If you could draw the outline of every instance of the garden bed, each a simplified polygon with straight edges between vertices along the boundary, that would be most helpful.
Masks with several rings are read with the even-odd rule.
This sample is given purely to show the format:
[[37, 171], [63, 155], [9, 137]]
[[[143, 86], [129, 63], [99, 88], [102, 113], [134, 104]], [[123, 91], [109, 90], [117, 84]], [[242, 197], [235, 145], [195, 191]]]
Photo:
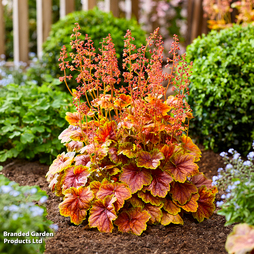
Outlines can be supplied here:
[[[53, 194], [48, 188], [45, 176], [48, 170], [48, 166], [35, 162], [30, 162], [23, 160], [17, 160], [10, 162], [4, 167], [3, 174], [11, 180], [23, 185], [38, 185], [41, 189], [46, 190], [49, 196], [47, 203], [48, 218], [59, 226], [59, 230], [56, 232], [54, 237], [46, 241], [46, 249], [45, 254], [89, 253], [118, 254], [142, 254], [146, 253], [159, 254], [175, 253], [184, 254], [214, 254], [227, 253], [225, 249], [225, 244], [227, 236], [232, 230], [232, 226], [224, 227], [225, 221], [224, 217], [216, 214], [217, 209], [214, 215], [209, 219], [199, 223], [190, 216], [184, 218], [184, 225], [177, 225], [171, 224], [165, 227], [161, 225], [157, 225], [148, 226], [147, 230], [140, 236], [117, 232], [117, 228], [113, 229], [113, 233], [101, 233], [96, 229], [89, 229], [86, 220], [81, 225], [77, 226], [70, 223], [70, 219], [64, 217], [59, 214], [58, 206], [62, 199]], [[201, 147], [202, 157], [198, 163], [200, 171], [205, 173], [208, 178], [212, 178], [212, 176], [217, 175], [217, 171], [219, 167], [224, 167], [223, 162], [219, 154], [216, 154], [211, 151], [205, 151]], [[217, 200], [221, 197], [218, 193]]]

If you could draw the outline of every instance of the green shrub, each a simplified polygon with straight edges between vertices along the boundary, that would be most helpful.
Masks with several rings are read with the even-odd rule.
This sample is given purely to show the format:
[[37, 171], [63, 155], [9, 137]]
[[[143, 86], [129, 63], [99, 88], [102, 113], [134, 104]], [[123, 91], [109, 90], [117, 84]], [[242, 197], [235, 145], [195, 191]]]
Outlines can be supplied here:
[[[100, 48], [100, 42], [110, 33], [112, 37], [113, 41], [119, 61], [119, 69], [122, 65], [122, 54], [124, 46], [124, 36], [129, 28], [133, 33], [132, 34], [135, 39], [134, 43], [138, 48], [142, 44], [146, 44], [145, 32], [140, 27], [135, 20], [129, 20], [114, 17], [111, 13], [105, 13], [96, 8], [87, 12], [83, 11], [79, 11], [71, 13], [53, 25], [49, 37], [43, 45], [43, 56], [42, 60], [46, 73], [50, 74], [54, 77], [57, 78], [64, 75], [63, 72], [59, 68], [59, 64], [58, 60], [60, 56], [60, 52], [63, 45], [67, 47], [67, 52], [71, 52], [70, 38], [75, 23], [79, 23], [81, 29], [80, 31], [82, 35], [79, 39], [84, 40], [86, 33], [93, 40], [94, 46], [99, 54], [98, 48]], [[78, 87], [74, 77], [68, 84], [72, 88]]]
[[[52, 222], [46, 219], [46, 208], [43, 204], [48, 199], [46, 192], [41, 190], [38, 186], [20, 186], [16, 183], [11, 181], [2, 175], [0, 175], [0, 193], [1, 197], [0, 202], [0, 222], [1, 226], [0, 243], [0, 254], [16, 254], [14, 253], [26, 254], [43, 253], [45, 249], [45, 242], [42, 237], [34, 236], [35, 234], [49, 236], [53, 236], [53, 229], [57, 229], [57, 225], [52, 224]], [[40, 206], [34, 204], [37, 202]], [[10, 236], [12, 232], [14, 236]], [[22, 235], [22, 233], [27, 235]]]
[[55, 91], [54, 88], [59, 82], [58, 80], [54, 80], [52, 84], [45, 83], [40, 87], [32, 83], [22, 86], [14, 84], [10, 84], [4, 87], [0, 87], [0, 127], [1, 131], [0, 136], [0, 161], [4, 161], [8, 158], [13, 158], [40, 159], [41, 162], [49, 164], [56, 155], [61, 152], [62, 146], [58, 138], [59, 133], [67, 127], [65, 119], [65, 112], [71, 109], [71, 97], [65, 93], [59, 91]]
[[190, 133], [197, 136], [198, 140], [216, 152], [228, 149], [230, 147], [237, 148], [239, 152], [247, 153], [251, 147], [251, 142], [254, 138], [254, 64], [253, 60], [254, 50], [254, 26], [242, 27], [235, 24], [232, 28], [226, 29], [219, 32], [213, 31], [206, 36], [198, 37], [192, 44], [187, 47], [187, 57], [189, 61], [193, 61], [193, 71], [191, 76], [190, 93], [188, 101], [193, 110], [194, 118], [190, 127]]

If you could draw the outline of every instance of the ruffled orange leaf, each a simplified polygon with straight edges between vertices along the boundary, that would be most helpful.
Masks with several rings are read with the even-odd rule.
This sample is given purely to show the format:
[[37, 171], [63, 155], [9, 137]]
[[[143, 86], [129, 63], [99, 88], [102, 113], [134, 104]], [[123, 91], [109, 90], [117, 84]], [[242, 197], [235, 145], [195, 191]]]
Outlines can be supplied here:
[[152, 179], [152, 177], [149, 171], [143, 168], [140, 168], [135, 165], [137, 164], [131, 163], [130, 164], [124, 165], [122, 169], [123, 172], [122, 173], [120, 176], [120, 181], [121, 181], [127, 184], [131, 190], [132, 193], [134, 193], [138, 191], [139, 190], [141, 190], [144, 185], [148, 185], [151, 183]]
[[90, 186], [90, 188], [94, 194], [95, 198], [97, 196], [97, 192], [98, 192], [101, 185], [102, 184], [98, 181], [92, 181], [89, 186]]
[[64, 194], [62, 192], [62, 186], [61, 182], [63, 175], [63, 170], [62, 172], [55, 174], [53, 178], [50, 182], [49, 187], [52, 191], [53, 193], [54, 191], [57, 196], [64, 196]]
[[185, 211], [190, 212], [196, 212], [198, 207], [198, 203], [197, 200], [199, 199], [199, 195], [200, 194], [197, 193], [193, 194], [191, 198], [188, 202], [183, 205], [181, 205], [176, 202], [178, 206], [185, 210]]
[[149, 191], [139, 191], [138, 193], [138, 197], [142, 199], [145, 203], [149, 203], [156, 206], [160, 206], [162, 204], [162, 200], [164, 200], [158, 197], [154, 197]]
[[118, 154], [119, 155], [123, 154], [124, 155], [128, 157], [128, 158], [132, 158], [136, 157], [136, 148], [134, 144], [130, 142], [126, 142], [124, 143], [119, 145]]
[[168, 111], [173, 107], [171, 107], [159, 99], [155, 98], [151, 96], [149, 96], [144, 99], [150, 103], [148, 104], [151, 104], [154, 110], [159, 113], [159, 114], [164, 116], [167, 115]]
[[83, 142], [76, 141], [72, 141], [66, 144], [67, 150], [68, 152], [72, 152], [76, 151], [74, 152], [79, 152], [80, 150], [83, 146]]
[[172, 155], [173, 155], [175, 147], [174, 145], [164, 145], [161, 149], [160, 151], [163, 153], [165, 159], [165, 163], [168, 162]]
[[127, 156], [126, 158], [126, 156], [121, 154], [122, 155], [118, 155], [117, 153], [118, 151], [116, 147], [110, 147], [108, 151], [109, 157], [109, 158], [113, 163], [118, 164], [123, 164], [123, 165], [128, 163], [129, 160]]
[[102, 126], [99, 127], [95, 137], [95, 140], [99, 142], [99, 143], [103, 143], [108, 139], [114, 140], [115, 139], [115, 135], [116, 123], [114, 122], [107, 122]]
[[76, 126], [80, 124], [80, 121], [82, 118], [80, 114], [81, 113], [76, 112], [72, 113], [71, 112], [67, 112], [65, 118], [70, 125]]
[[198, 192], [198, 191], [197, 187], [194, 184], [186, 182], [184, 183], [174, 182], [171, 187], [170, 193], [171, 191], [172, 195], [173, 200], [174, 200], [178, 201], [180, 205], [184, 205], [186, 203], [191, 199], [193, 193], [194, 194]]
[[187, 178], [199, 173], [198, 169], [198, 165], [194, 162], [194, 158], [192, 155], [188, 154], [177, 153], [179, 154], [175, 154], [171, 159], [172, 163], [170, 162], [169, 162], [165, 165], [163, 169], [172, 175], [176, 181], [183, 183], [185, 182]]
[[228, 253], [236, 253], [238, 254], [253, 253], [254, 249], [254, 227], [245, 223], [240, 223], [242, 224], [235, 225], [232, 232], [228, 235], [225, 247]]
[[65, 143], [71, 141], [70, 135], [71, 137], [72, 133], [76, 133], [74, 132], [80, 129], [79, 127], [70, 125], [70, 126], [61, 133], [58, 138], [60, 139], [62, 143]]
[[123, 207], [125, 200], [129, 199], [131, 196], [131, 191], [125, 184], [121, 183], [106, 183], [108, 184], [103, 184], [101, 185], [96, 197], [101, 200], [108, 196], [113, 196], [117, 199], [114, 204], [115, 206], [116, 211]]
[[89, 187], [84, 187], [82, 186], [77, 189], [73, 187], [69, 188], [71, 189], [66, 190], [64, 200], [63, 202], [59, 204], [60, 214], [66, 217], [70, 217], [71, 218], [71, 222], [77, 225], [78, 225], [85, 219], [87, 212], [87, 211], [90, 207], [90, 203], [94, 198], [93, 192], [91, 191]]
[[116, 197], [111, 196], [107, 196], [103, 201], [100, 200], [96, 200], [93, 205], [90, 211], [90, 216], [88, 220], [89, 222], [89, 226], [92, 227], [97, 227], [100, 232], [108, 232], [106, 233], [112, 232], [113, 228], [113, 223], [111, 222], [117, 218], [117, 217], [113, 203], [116, 201]]
[[205, 187], [207, 186], [201, 186], [198, 190], [199, 198], [198, 203], [198, 207], [197, 212], [193, 213], [193, 217], [199, 221], [200, 222], [201, 222], [205, 219], [203, 218], [210, 218], [212, 215], [215, 209], [215, 203], [214, 205], [215, 196], [215, 192], [214, 194], [213, 190], [209, 190]]
[[160, 222], [162, 217], [162, 213], [161, 209], [162, 205], [158, 207], [159, 206], [155, 206], [150, 204], [146, 204], [143, 210], [147, 211], [150, 216], [150, 218], [149, 223], [150, 221], [153, 225], [153, 223]]
[[190, 181], [198, 188], [204, 185], [205, 187], [206, 185], [207, 189], [211, 189], [215, 187], [212, 186], [212, 180], [206, 178], [202, 172], [197, 173], [199, 174], [193, 176]]
[[160, 164], [160, 160], [164, 159], [164, 155], [157, 149], [155, 149], [149, 152], [145, 151], [143, 151], [139, 152], [136, 160], [138, 168], [139, 167], [144, 167], [150, 169], [156, 169]]
[[158, 196], [164, 198], [167, 194], [170, 189], [170, 184], [173, 180], [173, 178], [165, 172], [164, 172], [159, 169], [157, 169], [152, 171], [152, 177], [153, 179], [151, 183], [148, 187], [147, 189], [150, 190], [151, 194], [154, 196]]
[[90, 167], [91, 164], [90, 157], [89, 155], [77, 155], [74, 160], [75, 161], [75, 165], [82, 165], [88, 167]]
[[73, 187], [77, 188], [81, 186], [85, 186], [85, 185], [87, 182], [88, 177], [90, 174], [88, 167], [82, 166], [84, 165], [80, 165], [78, 166], [74, 166], [68, 167], [65, 171], [61, 181], [62, 185], [62, 188], [63, 192], [71, 187]]
[[182, 143], [182, 147], [186, 150], [191, 152], [189, 153], [195, 157], [195, 161], [199, 161], [201, 156], [201, 152], [197, 145], [194, 144], [191, 138], [186, 136], [187, 135], [183, 135], [181, 138]]
[[121, 108], [124, 108], [128, 106], [128, 104], [129, 106], [132, 100], [130, 95], [120, 94], [116, 100], [114, 102], [115, 105]]
[[170, 200], [166, 200], [163, 207], [165, 211], [166, 211], [171, 214], [174, 215], [178, 214], [181, 210], [181, 208], [175, 204]]
[[90, 144], [84, 147], [80, 150], [80, 153], [84, 153], [84, 152], [88, 153], [91, 157], [94, 156], [100, 160], [101, 160], [107, 155], [108, 151], [108, 149], [107, 144], [104, 143], [103, 145], [97, 144], [92, 144], [94, 143]]
[[162, 213], [161, 224], [165, 226], [170, 224], [171, 223], [175, 224], [179, 224], [183, 225], [183, 220], [179, 214], [173, 215], [167, 212], [163, 211], [162, 210], [163, 215]]
[[128, 211], [124, 211], [121, 213], [120, 213], [118, 217], [115, 221], [115, 225], [117, 225], [120, 232], [128, 232], [132, 233], [136, 235], [141, 235], [141, 234], [147, 227], [147, 223], [150, 218], [150, 216], [147, 211], [142, 211], [140, 207], [136, 207]]
[[74, 154], [67, 153], [66, 155], [64, 152], [62, 154], [58, 155], [56, 159], [54, 160], [49, 169], [49, 170], [46, 175], [48, 181], [57, 173], [61, 172], [62, 171], [66, 168], [71, 165], [74, 159]]
[[136, 195], [138, 194], [135, 194], [127, 201], [130, 202], [133, 207], [141, 207], [143, 209], [145, 205], [143, 201]]

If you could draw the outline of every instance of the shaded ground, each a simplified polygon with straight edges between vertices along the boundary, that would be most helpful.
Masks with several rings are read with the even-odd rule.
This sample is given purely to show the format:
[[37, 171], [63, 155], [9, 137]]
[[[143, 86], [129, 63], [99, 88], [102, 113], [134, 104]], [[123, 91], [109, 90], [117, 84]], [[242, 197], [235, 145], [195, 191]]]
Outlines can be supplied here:
[[[48, 218], [58, 225], [59, 229], [53, 238], [47, 240], [45, 254], [65, 254], [70, 253], [81, 254], [85, 253], [94, 254], [151, 254], [214, 254], [227, 253], [225, 250], [225, 243], [227, 235], [231, 232], [233, 226], [224, 227], [225, 219], [215, 213], [211, 218], [201, 223], [197, 223], [191, 216], [184, 219], [184, 225], [169, 225], [165, 227], [160, 225], [148, 226], [147, 230], [140, 236], [117, 232], [116, 227], [111, 234], [97, 232], [97, 229], [88, 229], [86, 220], [79, 226], [72, 225], [69, 219], [59, 215], [58, 205], [61, 201], [61, 198], [57, 197], [49, 191], [45, 176], [48, 170], [48, 166], [36, 162], [32, 162], [17, 160], [6, 165], [2, 173], [11, 180], [23, 185], [37, 185], [48, 192], [49, 198], [47, 202]], [[213, 175], [217, 175], [217, 169], [224, 166], [219, 154], [202, 150], [202, 160], [198, 163], [200, 171], [205, 173], [210, 179]], [[216, 198], [219, 199], [219, 194]]]

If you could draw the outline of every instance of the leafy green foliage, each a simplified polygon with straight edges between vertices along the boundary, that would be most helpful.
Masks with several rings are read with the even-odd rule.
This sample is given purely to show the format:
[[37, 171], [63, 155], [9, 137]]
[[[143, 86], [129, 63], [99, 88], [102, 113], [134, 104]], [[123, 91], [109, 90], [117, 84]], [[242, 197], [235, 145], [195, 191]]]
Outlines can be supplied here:
[[[43, 204], [47, 201], [47, 196], [46, 192], [41, 190], [38, 186], [20, 186], [16, 183], [11, 181], [2, 175], [0, 175], [0, 193], [1, 197], [0, 202], [0, 222], [1, 226], [0, 243], [0, 253], [5, 254], [13, 254], [17, 253], [26, 254], [43, 253], [45, 249], [45, 242], [42, 237], [34, 236], [31, 234], [38, 233], [48, 233], [48, 236], [52, 236], [54, 231], [50, 228], [56, 227], [56, 225], [52, 225], [51, 221], [47, 220], [46, 215], [46, 208]], [[7, 233], [29, 233], [29, 235], [23, 236], [12, 236], [4, 235]], [[25, 242], [14, 244], [17, 239]], [[34, 204], [37, 202], [40, 206]]]
[[[122, 67], [122, 54], [124, 46], [124, 36], [127, 29], [132, 30], [135, 37], [135, 42], [133, 43], [139, 47], [146, 42], [145, 32], [140, 27], [134, 19], [129, 20], [114, 17], [111, 13], [106, 13], [96, 8], [92, 10], [86, 11], [79, 11], [71, 13], [54, 24], [52, 26], [50, 34], [48, 38], [43, 45], [43, 70], [49, 74], [56, 78], [63, 76], [63, 72], [59, 70], [59, 64], [58, 60], [60, 56], [60, 52], [63, 45], [66, 45], [67, 51], [71, 52], [70, 38], [74, 24], [79, 23], [81, 27], [81, 31], [82, 35], [79, 39], [84, 40], [86, 34], [89, 34], [94, 43], [94, 47], [97, 49], [97, 53], [103, 38], [105, 38], [110, 32], [115, 45], [117, 56], [119, 59], [119, 67]], [[69, 85], [72, 89], [77, 87], [76, 76], [75, 75]]]
[[200, 142], [203, 142], [205, 146], [217, 151], [225, 150], [231, 147], [236, 148], [241, 152], [245, 153], [249, 151], [251, 147], [251, 142], [254, 138], [254, 65], [253, 61], [254, 47], [254, 26], [245, 27], [234, 25], [232, 28], [226, 29], [219, 32], [213, 31], [206, 36], [197, 38], [192, 44], [187, 47], [187, 59], [193, 62], [192, 74], [190, 78], [190, 94], [188, 98], [188, 102], [193, 110], [193, 114], [195, 118], [190, 125], [190, 133], [196, 136]]
[[[63, 202], [59, 203], [60, 214], [66, 217], [70, 217], [71, 222], [78, 225], [88, 216], [88, 223], [90, 227], [95, 227], [102, 232], [112, 232], [115, 224], [121, 232], [127, 232], [139, 235], [147, 228], [147, 224], [159, 223], [163, 225], [173, 224], [183, 224], [182, 216], [186, 213], [191, 213], [195, 219], [200, 222], [212, 215], [215, 208], [214, 201], [217, 190], [205, 176], [199, 172], [197, 162], [201, 153], [199, 149], [186, 134], [188, 127], [189, 120], [192, 116], [189, 106], [185, 99], [185, 94], [188, 90], [189, 69], [184, 57], [178, 57], [178, 40], [175, 36], [171, 51], [173, 56], [170, 74], [162, 72], [163, 47], [161, 37], [156, 29], [147, 40], [147, 44], [136, 50], [130, 30], [126, 32], [123, 65], [125, 70], [122, 74], [118, 68], [116, 53], [110, 34], [103, 41], [100, 54], [96, 54], [91, 39], [86, 35], [86, 42], [79, 40], [79, 24], [75, 24], [72, 45], [78, 52], [72, 55], [72, 62], [66, 61], [68, 55], [64, 46], [61, 53], [61, 69], [68, 69], [79, 72], [80, 87], [71, 91], [77, 111], [73, 113], [66, 113], [66, 120], [71, 125], [58, 136], [67, 147], [68, 153], [59, 154], [50, 167], [46, 176], [50, 188], [57, 195], [63, 197]], [[161, 83], [166, 80], [175, 84], [176, 95], [166, 99], [166, 89]], [[121, 74], [128, 86], [118, 89], [114, 86], [119, 82]], [[94, 100], [81, 102], [81, 98], [89, 93]], [[146, 56], [146, 50], [151, 54], [150, 60]], [[66, 81], [67, 75], [62, 78]], [[174, 69], [179, 69], [175, 74]]]
[[40, 160], [41, 162], [49, 164], [56, 155], [63, 149], [58, 139], [59, 132], [67, 127], [64, 118], [66, 111], [71, 109], [71, 97], [64, 93], [59, 91], [55, 91], [54, 87], [59, 84], [59, 80], [54, 80], [52, 84], [44, 83], [40, 88], [33, 83], [21, 86], [15, 84], [11, 84], [4, 87], [0, 87], [0, 127], [1, 131], [0, 136], [0, 161], [4, 161], [9, 158], [25, 158], [30, 160], [35, 158]]

